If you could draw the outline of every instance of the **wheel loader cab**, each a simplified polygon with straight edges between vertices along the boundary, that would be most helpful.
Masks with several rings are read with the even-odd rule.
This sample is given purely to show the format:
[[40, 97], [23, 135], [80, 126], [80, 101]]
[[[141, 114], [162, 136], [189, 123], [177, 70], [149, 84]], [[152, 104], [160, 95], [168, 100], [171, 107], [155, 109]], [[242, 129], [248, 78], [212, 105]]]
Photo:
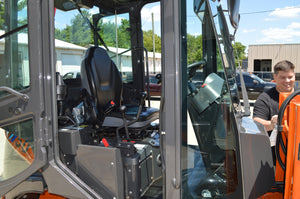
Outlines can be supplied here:
[[[25, 194], [53, 194], [66, 198], [131, 198], [135, 199], [182, 198], [255, 198], [266, 192], [273, 182], [272, 157], [267, 135], [262, 126], [250, 119], [244, 117], [239, 100], [235, 78], [236, 70], [232, 46], [231, 35], [226, 21], [230, 21], [235, 29], [238, 25], [238, 1], [228, 0], [229, 15], [224, 14], [225, 6], [218, 1], [204, 0], [163, 1], [149, 0], [112, 0], [90, 1], [56, 0], [52, 1], [36, 0], [5, 0], [5, 7], [0, 6], [6, 13], [5, 24], [27, 24], [16, 28], [8, 28], [5, 34], [0, 33], [0, 45], [5, 42], [5, 63], [0, 68], [0, 112], [1, 142], [0, 155], [0, 196], [4, 195], [8, 198], [21, 197]], [[150, 73], [161, 73], [161, 97], [158, 106], [154, 107], [149, 95], [147, 99], [151, 103], [145, 104], [145, 76]], [[204, 80], [202, 85], [197, 87], [192, 79], [198, 70], [203, 71]], [[65, 79], [61, 78], [70, 71], [81, 71], [77, 78]], [[156, 31], [150, 30], [148, 25], [150, 8], [153, 13], [153, 21]], [[27, 34], [28, 41], [13, 35], [17, 33], [23, 36]], [[16, 166], [20, 159], [26, 163], [20, 168]], [[28, 12], [25, 19], [11, 16], [18, 16]], [[17, 55], [22, 49], [25, 54], [19, 59]], [[19, 11], [23, 5], [29, 6], [21, 12]], [[30, 150], [29, 156], [21, 151]], [[150, 39], [155, 39], [155, 49]], [[156, 53], [150, 52], [156, 49]], [[19, 60], [23, 63], [15, 63]]]

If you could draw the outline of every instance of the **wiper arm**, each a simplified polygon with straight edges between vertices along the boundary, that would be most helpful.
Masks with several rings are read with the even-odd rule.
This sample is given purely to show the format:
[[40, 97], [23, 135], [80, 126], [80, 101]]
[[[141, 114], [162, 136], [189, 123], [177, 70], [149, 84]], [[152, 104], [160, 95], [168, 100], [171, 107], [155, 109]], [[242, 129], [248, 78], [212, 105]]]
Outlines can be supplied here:
[[109, 51], [108, 47], [107, 46], [104, 41], [100, 35], [97, 31], [96, 29], [87, 17], [82, 14], [84, 13], [82, 13], [80, 8], [78, 4], [76, 3], [77, 8], [82, 17], [86, 20], [93, 32], [100, 41], [107, 51]]
[[0, 40], [3, 38], [15, 33], [27, 27], [28, 25], [29, 24], [24, 24], [26, 25], [23, 25], [12, 30], [0, 36]]
[[29, 97], [28, 95], [21, 93], [9, 87], [3, 86], [1, 86], [0, 89], [0, 91], [6, 91], [12, 94], [21, 99], [25, 102], [28, 102], [30, 98]]

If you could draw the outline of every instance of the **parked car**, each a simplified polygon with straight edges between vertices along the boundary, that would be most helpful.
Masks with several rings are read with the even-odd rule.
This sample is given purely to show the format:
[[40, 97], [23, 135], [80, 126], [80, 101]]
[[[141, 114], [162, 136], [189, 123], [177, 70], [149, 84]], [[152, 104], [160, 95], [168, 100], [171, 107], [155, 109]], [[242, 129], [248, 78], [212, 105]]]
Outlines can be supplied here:
[[[161, 89], [160, 74], [149, 74], [149, 79], [150, 85], [149, 83], [150, 96], [160, 96], [161, 94]], [[147, 93], [148, 87], [147, 89], [148, 83], [147, 84], [148, 80], [148, 79], [146, 75], [145, 78], [145, 88]]]
[[267, 82], [272, 82], [274, 80], [273, 73], [274, 72], [268, 72], [262, 71], [260, 72], [254, 71], [253, 74], [257, 75], [259, 78]]
[[[271, 88], [276, 86], [276, 83], [272, 82], [267, 82], [263, 80], [257, 76], [256, 75], [244, 72], [242, 73], [245, 84], [246, 89], [248, 94], [248, 98], [253, 100], [257, 98], [262, 92], [266, 91]], [[242, 91], [241, 90], [240, 74], [238, 72], [236, 78], [239, 91]], [[241, 98], [242, 95], [241, 92], [239, 92]]]
[[80, 71], [69, 71], [71, 72], [67, 72], [67, 73], [63, 75], [63, 79], [74, 79], [82, 77], [80, 75]]

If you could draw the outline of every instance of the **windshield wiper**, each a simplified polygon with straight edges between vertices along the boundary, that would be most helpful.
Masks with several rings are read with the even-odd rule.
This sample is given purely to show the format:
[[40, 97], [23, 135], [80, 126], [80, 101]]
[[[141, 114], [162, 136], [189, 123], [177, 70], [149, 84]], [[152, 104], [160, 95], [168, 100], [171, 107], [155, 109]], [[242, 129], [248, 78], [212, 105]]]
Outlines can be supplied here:
[[93, 32], [100, 41], [107, 51], [109, 51], [108, 47], [107, 46], [104, 41], [100, 35], [97, 31], [96, 29], [87, 17], [83, 15], [83, 14], [78, 4], [76, 3], [77, 8], [82, 17], [86, 20]]
[[29, 24], [24, 24], [26, 25], [23, 25], [8, 32], [0, 36], [0, 40], [5, 37], [10, 36], [10, 35], [15, 33], [27, 27], [28, 25]]

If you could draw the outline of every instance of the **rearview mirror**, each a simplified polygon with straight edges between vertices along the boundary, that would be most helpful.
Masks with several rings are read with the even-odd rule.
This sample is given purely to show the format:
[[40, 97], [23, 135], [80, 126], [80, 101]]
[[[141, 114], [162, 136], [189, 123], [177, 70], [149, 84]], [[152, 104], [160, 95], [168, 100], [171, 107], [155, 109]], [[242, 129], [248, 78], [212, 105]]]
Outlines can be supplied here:
[[203, 24], [205, 10], [206, 6], [205, 0], [194, 0], [194, 11], [195, 13], [198, 17]]
[[257, 80], [253, 80], [253, 84], [256, 85], [260, 84], [259, 83]]
[[227, 3], [228, 8], [229, 12], [229, 16], [231, 24], [235, 30], [236, 29], [237, 29], [239, 24], [240, 16], [239, 12], [240, 0], [228, 0]]

